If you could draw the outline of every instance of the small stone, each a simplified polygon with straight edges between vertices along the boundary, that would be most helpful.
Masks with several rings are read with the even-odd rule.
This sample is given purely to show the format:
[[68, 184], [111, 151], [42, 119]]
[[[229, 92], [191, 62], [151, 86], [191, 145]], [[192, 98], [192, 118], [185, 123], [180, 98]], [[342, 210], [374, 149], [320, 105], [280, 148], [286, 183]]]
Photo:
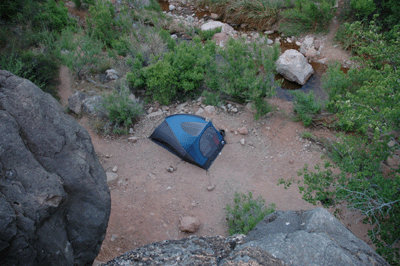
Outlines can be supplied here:
[[273, 30], [270, 30], [263, 32], [268, 35], [272, 34], [275, 32]]
[[138, 138], [136, 137], [130, 137], [129, 136], [128, 141], [132, 143], [136, 143], [138, 140]]
[[118, 235], [113, 234], [111, 237], [111, 241], [116, 241], [114, 240], [118, 238]]
[[206, 106], [204, 110], [210, 114], [213, 114], [215, 111], [215, 107], [210, 105], [208, 106]]
[[118, 179], [118, 175], [116, 173], [110, 172], [106, 172], [107, 179], [107, 183], [110, 183], [117, 180]]
[[195, 114], [200, 116], [204, 113], [204, 109], [203, 108], [199, 108], [199, 109]]
[[238, 110], [235, 106], [235, 108], [233, 108], [232, 107], [231, 112], [236, 113], [238, 112]]
[[163, 111], [161, 109], [160, 111], [154, 112], [147, 115], [148, 118], [155, 117], [163, 115]]
[[113, 166], [115, 167], [112, 169], [112, 172], [116, 173], [118, 171], [118, 167], [117, 166]]
[[171, 190], [172, 189], [169, 185], [166, 190]]
[[167, 171], [171, 173], [174, 172], [175, 169], [171, 166], [168, 168], [167, 167]]
[[134, 129], [132, 128], [130, 128], [129, 131], [130, 134], [134, 134]]
[[240, 140], [240, 142], [244, 147], [245, 143], [245, 139], [244, 138]]
[[201, 224], [200, 224], [199, 220], [194, 217], [186, 216], [181, 219], [179, 228], [182, 232], [186, 232], [193, 233], [197, 231], [200, 227]]
[[247, 135], [249, 133], [246, 127], [241, 127], [243, 128], [238, 129], [238, 132], [242, 135]]
[[151, 114], [153, 111], [153, 107], [150, 107], [147, 112], [149, 114]]
[[110, 155], [108, 154], [105, 155], [106, 158], [110, 158]]
[[289, 164], [294, 164], [294, 160], [289, 160]]
[[212, 185], [211, 185], [207, 187], [207, 190], [210, 191], [214, 190], [216, 186], [214, 185], [216, 184]]
[[169, 6], [169, 10], [172, 11], [176, 9], [176, 7], [174, 5], [170, 4]]
[[219, 15], [215, 13], [211, 13], [210, 16], [210, 18], [215, 20], [219, 18]]

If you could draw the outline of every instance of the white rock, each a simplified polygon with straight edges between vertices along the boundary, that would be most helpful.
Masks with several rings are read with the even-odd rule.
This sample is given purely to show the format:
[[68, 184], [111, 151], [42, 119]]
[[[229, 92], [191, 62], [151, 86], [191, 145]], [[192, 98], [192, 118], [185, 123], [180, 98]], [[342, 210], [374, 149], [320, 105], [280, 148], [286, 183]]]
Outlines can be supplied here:
[[148, 119], [149, 118], [155, 117], [163, 115], [163, 111], [161, 109], [160, 111], [154, 112], [147, 115]]
[[210, 106], [206, 106], [205, 109], [205, 111], [210, 114], [214, 113], [216, 110], [214, 106], [208, 105]]
[[221, 27], [225, 24], [219, 21], [211, 21], [213, 22], [209, 22], [202, 25], [201, 28], [202, 31], [211, 30], [213, 30], [220, 27], [223, 28]]
[[199, 109], [195, 114], [200, 116], [204, 113], [204, 109], [200, 107]]
[[245, 139], [244, 138], [240, 140], [240, 142], [244, 147], [245, 143]]
[[312, 58], [316, 57], [317, 55], [317, 50], [313, 47], [311, 47], [305, 54], [306, 57], [311, 59]]
[[114, 166], [112, 170], [112, 172], [116, 173], [118, 171], [118, 167], [116, 166]]
[[233, 27], [232, 27], [228, 24], [224, 23], [221, 30], [221, 33], [224, 33], [228, 35], [233, 35], [235, 31]]
[[176, 7], [174, 5], [170, 4], [169, 6], [169, 10], [172, 11], [176, 9]]
[[268, 35], [272, 34], [275, 32], [273, 30], [270, 30], [263, 32]]
[[138, 138], [136, 137], [130, 137], [129, 136], [128, 141], [132, 143], [136, 143], [138, 140]]
[[118, 178], [118, 174], [111, 172], [106, 172], [107, 179], [107, 183], [110, 183], [117, 180]]
[[308, 63], [306, 58], [300, 53], [296, 50], [290, 49], [284, 52], [279, 58], [276, 63], [277, 68], [277, 72], [284, 76], [288, 80], [295, 82], [303, 86], [309, 78], [314, 72], [312, 66]]
[[215, 13], [211, 13], [210, 16], [210, 18], [215, 20], [219, 18], [219, 15]]
[[300, 53], [302, 53], [304, 55], [314, 44], [314, 37], [310, 36], [306, 36], [304, 41], [301, 44], [300, 49]]

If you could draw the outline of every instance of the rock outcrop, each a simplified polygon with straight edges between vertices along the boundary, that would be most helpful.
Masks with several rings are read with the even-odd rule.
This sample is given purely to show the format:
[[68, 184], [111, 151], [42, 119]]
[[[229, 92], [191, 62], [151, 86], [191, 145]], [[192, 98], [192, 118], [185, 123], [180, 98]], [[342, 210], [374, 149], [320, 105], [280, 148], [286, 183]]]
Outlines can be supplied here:
[[301, 85], [304, 85], [312, 74], [314, 73], [312, 66], [308, 63], [306, 58], [298, 51], [293, 49], [289, 49], [284, 52], [279, 58], [276, 63], [277, 71], [279, 73], [285, 78], [290, 81], [296, 82]]
[[88, 132], [67, 115], [56, 100], [29, 81], [18, 77], [9, 72], [0, 70], [0, 265], [91, 265], [98, 253], [105, 234], [110, 213], [110, 195], [106, 180], [106, 175], [97, 158]]
[[323, 266], [330, 265], [334, 266], [351, 265], [376, 265], [389, 266], [372, 248], [356, 237], [325, 209], [318, 208], [308, 211], [301, 212], [289, 211], [285, 212], [279, 211], [265, 217], [247, 236], [237, 235], [228, 238], [216, 237], [202, 237], [192, 236], [185, 239], [164, 241], [151, 244], [126, 253], [102, 265], [104, 266], [135, 265], [216, 265], [224, 266], [241, 265], [308, 265]]

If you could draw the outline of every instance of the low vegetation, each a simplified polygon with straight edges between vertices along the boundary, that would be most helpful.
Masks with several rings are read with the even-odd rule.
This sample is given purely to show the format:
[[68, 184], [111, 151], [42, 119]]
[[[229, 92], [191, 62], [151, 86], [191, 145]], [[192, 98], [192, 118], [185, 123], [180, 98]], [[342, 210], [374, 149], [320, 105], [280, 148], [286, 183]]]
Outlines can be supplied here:
[[245, 234], [256, 226], [265, 216], [274, 212], [276, 207], [273, 203], [268, 206], [265, 206], [265, 200], [261, 196], [255, 199], [250, 191], [248, 195], [241, 193], [236, 192], [234, 198], [234, 206], [227, 205], [225, 209], [227, 214], [228, 231], [230, 235], [237, 234]]

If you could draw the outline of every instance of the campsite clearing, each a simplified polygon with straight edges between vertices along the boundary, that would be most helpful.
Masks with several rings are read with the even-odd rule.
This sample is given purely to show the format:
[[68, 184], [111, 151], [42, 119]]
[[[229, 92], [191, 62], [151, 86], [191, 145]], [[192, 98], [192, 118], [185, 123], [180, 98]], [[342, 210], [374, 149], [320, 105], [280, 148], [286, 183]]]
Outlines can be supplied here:
[[[323, 129], [308, 130], [304, 128], [300, 122], [292, 122], [293, 108], [292, 103], [274, 97], [270, 101], [277, 109], [268, 117], [255, 121], [251, 111], [242, 106], [238, 106], [239, 112], [235, 114], [229, 114], [225, 111], [202, 115], [210, 118], [217, 129], [225, 129], [227, 143], [210, 168], [208, 174], [204, 169], [186, 162], [148, 139], [162, 117], [146, 118], [135, 126], [135, 135], [139, 139], [134, 143], [128, 141], [128, 136], [118, 138], [102, 137], [95, 135], [88, 118], [84, 117], [79, 121], [90, 133], [96, 151], [105, 171], [110, 172], [117, 165], [118, 179], [109, 185], [111, 191], [112, 209], [107, 234], [97, 260], [104, 262], [135, 248], [157, 241], [183, 238], [191, 235], [179, 231], [180, 218], [187, 216], [196, 217], [201, 223], [200, 229], [194, 234], [203, 236], [228, 235], [224, 207], [228, 204], [233, 204], [234, 192], [247, 193], [251, 191], [255, 197], [261, 196], [266, 200], [266, 204], [275, 203], [278, 210], [307, 210], [315, 207], [301, 199], [296, 185], [287, 190], [277, 184], [279, 178], [297, 177], [297, 171], [306, 164], [313, 166], [318, 162], [322, 162], [323, 148], [307, 140], [301, 139], [301, 134], [306, 130], [317, 136], [334, 137], [331, 133]], [[342, 222], [360, 238], [365, 241], [366, 227], [351, 214], [346, 216], [344, 212]], [[195, 113], [199, 108], [198, 104], [190, 103], [185, 107], [188, 112]], [[248, 134], [239, 133], [240, 128], [247, 128]], [[170, 106], [170, 112], [174, 113], [174, 106]], [[241, 139], [245, 139], [245, 146], [240, 143]], [[216, 186], [211, 192], [206, 188]]]

